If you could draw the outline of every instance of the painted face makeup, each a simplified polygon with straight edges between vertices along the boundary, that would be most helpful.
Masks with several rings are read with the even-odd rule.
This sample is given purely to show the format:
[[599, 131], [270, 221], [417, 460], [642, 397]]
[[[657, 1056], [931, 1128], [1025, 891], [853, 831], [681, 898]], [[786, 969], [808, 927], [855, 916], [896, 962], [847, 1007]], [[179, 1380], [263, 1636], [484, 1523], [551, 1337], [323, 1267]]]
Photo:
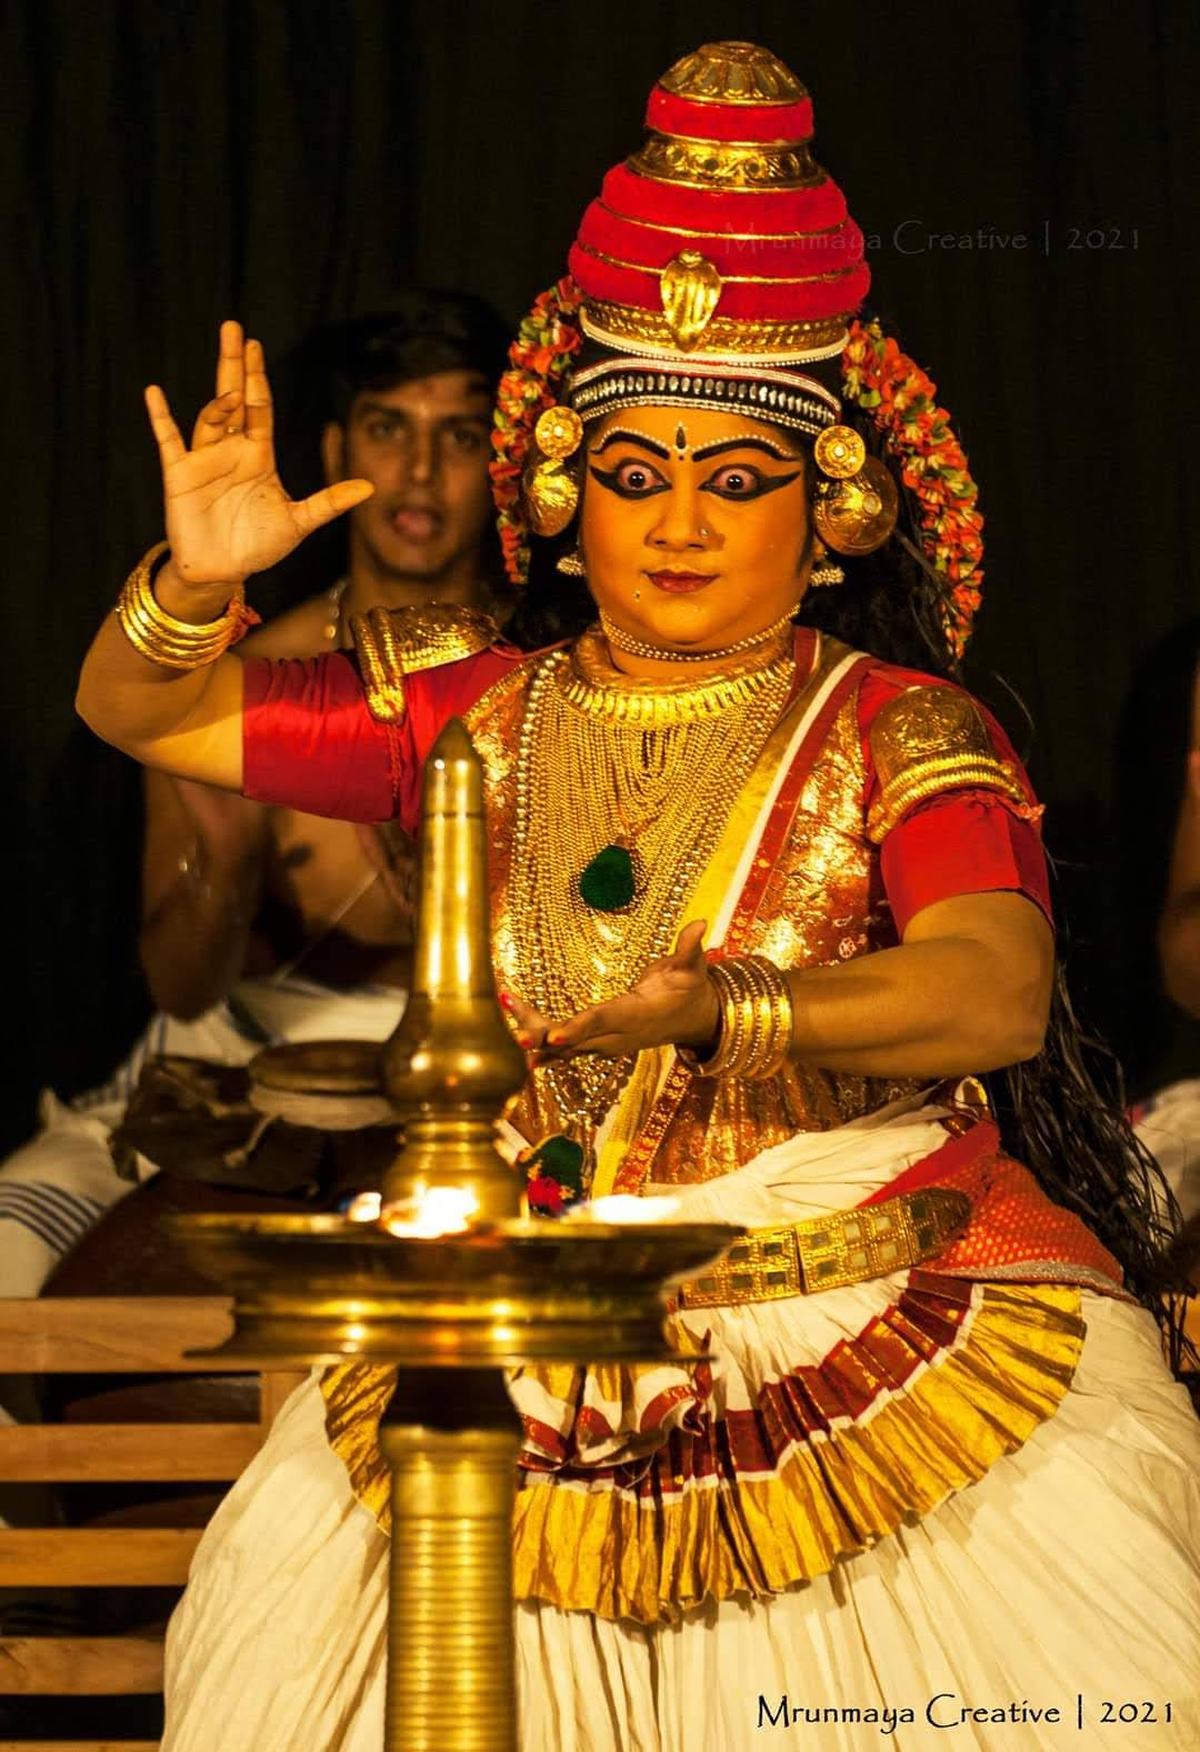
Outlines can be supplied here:
[[778, 621], [802, 596], [801, 557], [806, 548], [805, 460], [798, 439], [741, 414], [700, 408], [681, 421], [677, 409], [639, 408], [635, 424], [618, 411], [588, 433], [581, 534], [591, 590], [608, 618], [643, 642], [686, 650], [728, 645]]

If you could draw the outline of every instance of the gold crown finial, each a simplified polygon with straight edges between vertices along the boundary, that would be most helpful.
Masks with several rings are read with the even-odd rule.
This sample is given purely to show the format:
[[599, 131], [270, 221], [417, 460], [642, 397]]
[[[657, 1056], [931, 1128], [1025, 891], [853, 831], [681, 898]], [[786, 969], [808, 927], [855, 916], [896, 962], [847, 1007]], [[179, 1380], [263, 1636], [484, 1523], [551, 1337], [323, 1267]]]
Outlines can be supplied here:
[[689, 248], [680, 252], [661, 272], [660, 291], [665, 319], [678, 347], [685, 352], [694, 348], [707, 327], [721, 296], [722, 278], [715, 266], [698, 250]]
[[675, 63], [658, 83], [663, 89], [675, 95], [699, 101], [733, 104], [795, 104], [809, 95], [802, 83], [788, 67], [768, 50], [752, 43], [731, 41], [704, 44]]

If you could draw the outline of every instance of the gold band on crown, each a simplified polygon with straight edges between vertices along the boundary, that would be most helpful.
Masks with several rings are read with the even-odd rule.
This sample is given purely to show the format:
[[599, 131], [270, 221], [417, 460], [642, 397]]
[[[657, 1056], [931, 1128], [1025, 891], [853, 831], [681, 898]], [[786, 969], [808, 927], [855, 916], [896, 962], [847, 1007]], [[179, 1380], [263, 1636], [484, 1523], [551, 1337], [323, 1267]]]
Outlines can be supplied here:
[[203, 625], [180, 620], [164, 611], [154, 595], [152, 579], [156, 562], [169, 550], [165, 541], [152, 547], [128, 576], [116, 604], [115, 614], [125, 636], [142, 656], [162, 667], [185, 671], [211, 664], [244, 635], [260, 618], [246, 607], [242, 586], [238, 586], [221, 618]]
[[[844, 315], [815, 319], [732, 318], [715, 314], [706, 325], [701, 345], [692, 350], [692, 362], [787, 365], [840, 355], [846, 345], [847, 321]], [[585, 335], [616, 351], [670, 353], [676, 346], [675, 337], [663, 312], [589, 298], [580, 317]]]

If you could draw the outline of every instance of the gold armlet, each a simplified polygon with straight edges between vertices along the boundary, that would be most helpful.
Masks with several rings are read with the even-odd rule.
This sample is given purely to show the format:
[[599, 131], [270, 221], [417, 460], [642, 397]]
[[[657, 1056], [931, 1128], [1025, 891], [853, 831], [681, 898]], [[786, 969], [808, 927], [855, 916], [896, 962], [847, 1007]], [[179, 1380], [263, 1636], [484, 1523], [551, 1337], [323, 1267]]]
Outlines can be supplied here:
[[987, 724], [972, 698], [954, 685], [913, 687], [896, 697], [877, 714], [868, 737], [880, 788], [867, 818], [867, 837], [878, 845], [909, 810], [934, 795], [951, 789], [982, 788], [998, 792], [1021, 813], [1031, 817], [1040, 812], [1030, 804], [1016, 765], [997, 756]]
[[1035, 818], [1041, 811], [1030, 803], [1013, 766], [993, 756], [958, 755], [934, 757], [909, 768], [882, 791], [868, 813], [867, 836], [875, 844], [881, 843], [907, 812], [929, 798], [949, 790], [970, 788], [991, 790], [1000, 793], [1026, 818]]
[[710, 964], [709, 973], [718, 991], [721, 1023], [717, 1047], [708, 1059], [701, 1062], [694, 1053], [683, 1050], [680, 1055], [696, 1075], [707, 1077], [723, 1076], [757, 1080], [774, 1075], [782, 1066], [793, 1042], [794, 1014], [790, 988], [783, 973], [763, 956], [731, 957]]
[[365, 685], [369, 712], [377, 721], [395, 724], [402, 722], [406, 711], [405, 678], [408, 674], [458, 661], [489, 647], [499, 635], [496, 623], [484, 612], [452, 605], [431, 605], [389, 611], [379, 606], [351, 619], [351, 629]]
[[237, 588], [221, 618], [202, 625], [181, 620], [165, 612], [155, 597], [152, 583], [154, 565], [168, 550], [163, 541], [151, 548], [126, 579], [114, 611], [124, 635], [140, 654], [159, 666], [186, 672], [214, 662], [260, 620], [246, 605], [241, 585]]

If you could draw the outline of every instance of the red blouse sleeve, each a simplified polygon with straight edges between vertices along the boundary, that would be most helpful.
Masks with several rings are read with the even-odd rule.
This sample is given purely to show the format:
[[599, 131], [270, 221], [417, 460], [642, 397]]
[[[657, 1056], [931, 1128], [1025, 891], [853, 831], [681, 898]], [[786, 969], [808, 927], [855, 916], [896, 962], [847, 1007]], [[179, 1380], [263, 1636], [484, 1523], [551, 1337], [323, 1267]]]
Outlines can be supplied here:
[[523, 660], [523, 653], [493, 648], [465, 659], [405, 677], [407, 711], [399, 724], [381, 723], [371, 715], [356, 660], [347, 653], [330, 653], [308, 660], [247, 659], [245, 666], [243, 720], [243, 793], [256, 801], [350, 821], [375, 822], [395, 817], [412, 833], [419, 820], [423, 761], [447, 720], [467, 710], [490, 686]]
[[887, 837], [881, 850], [881, 871], [885, 891], [899, 934], [916, 914], [933, 903], [960, 894], [1005, 890], [1022, 893], [1036, 904], [1053, 926], [1047, 866], [1037, 825], [1017, 818], [1002, 798], [979, 789], [945, 793], [911, 812]]
[[[1047, 865], [1041, 839], [1040, 808], [1023, 767], [999, 723], [976, 701], [970, 701], [984, 722], [995, 757], [1016, 777], [1019, 796], [976, 785], [947, 786], [908, 809], [882, 839], [879, 870], [898, 933], [902, 934], [910, 920], [928, 905], [961, 894], [1006, 890], [1025, 894], [1053, 924]], [[879, 711], [911, 687], [953, 686], [918, 673], [885, 667], [866, 676], [861, 689], [859, 711], [868, 770], [868, 806], [879, 789], [871, 753], [870, 728]]]

